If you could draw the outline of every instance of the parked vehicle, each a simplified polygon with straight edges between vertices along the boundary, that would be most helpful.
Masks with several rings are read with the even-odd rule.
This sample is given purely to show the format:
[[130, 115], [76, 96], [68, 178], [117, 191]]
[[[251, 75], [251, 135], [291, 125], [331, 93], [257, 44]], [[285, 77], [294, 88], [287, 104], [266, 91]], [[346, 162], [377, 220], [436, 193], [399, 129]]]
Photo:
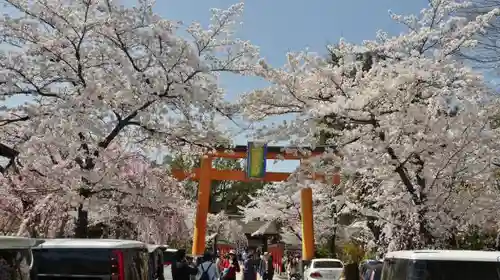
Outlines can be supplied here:
[[30, 280], [30, 271], [34, 264], [31, 248], [35, 246], [40, 242], [34, 239], [20, 237], [0, 236], [0, 280]]
[[164, 272], [163, 255], [164, 247], [161, 245], [147, 245], [149, 256], [149, 274], [150, 280], [165, 280]]
[[165, 279], [172, 279], [172, 272], [171, 270], [173, 264], [174, 266], [176, 259], [176, 255], [177, 249], [168, 248], [165, 246], [163, 246], [163, 257], [164, 271], [164, 275]]
[[387, 253], [384, 259], [384, 263], [382, 271], [382, 280], [480, 280], [500, 280], [500, 252], [496, 251], [474, 251], [452, 250], [419, 250], [417, 251], [396, 251]]
[[292, 280], [301, 280], [301, 275], [298, 273], [293, 273], [295, 274], [291, 274], [289, 279]]
[[310, 266], [305, 270], [304, 275], [304, 280], [319, 280], [317, 279], [326, 280], [339, 280], [341, 277], [343, 272], [344, 266], [343, 262], [337, 259], [320, 258], [312, 260]]
[[381, 280], [381, 275], [383, 264], [383, 262], [376, 260], [368, 260], [361, 265], [359, 271], [360, 271], [361, 279], [364, 280]]
[[163, 259], [164, 265], [168, 265], [167, 266], [171, 265], [175, 262], [176, 258], [176, 253], [178, 250], [176, 249], [164, 247], [161, 247], [165, 249], [163, 249], [164, 254], [163, 255]]
[[47, 239], [44, 243], [34, 248], [33, 252], [35, 263], [33, 270], [39, 280], [68, 280], [72, 279], [99, 280], [148, 280], [148, 275], [149, 271], [148, 266], [149, 255], [145, 244], [139, 241], [106, 239]]

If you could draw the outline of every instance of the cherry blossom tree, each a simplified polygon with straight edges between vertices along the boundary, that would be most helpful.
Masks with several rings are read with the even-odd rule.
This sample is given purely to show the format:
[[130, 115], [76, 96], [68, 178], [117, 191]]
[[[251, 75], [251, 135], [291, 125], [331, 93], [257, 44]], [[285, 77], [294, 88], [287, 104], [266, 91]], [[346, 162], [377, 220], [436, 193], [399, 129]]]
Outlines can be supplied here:
[[[2, 190], [6, 193], [5, 200], [10, 203], [2, 203], [0, 210], [6, 214], [1, 220], [10, 225], [10, 232], [33, 237], [51, 237], [72, 236], [74, 229], [73, 214], [75, 207], [83, 207], [89, 214], [89, 225], [106, 225], [107, 229], [106, 236], [118, 238], [131, 237], [154, 243], [168, 243], [168, 241], [180, 239], [185, 236], [188, 229], [184, 221], [186, 213], [182, 212], [185, 207], [186, 200], [182, 197], [182, 186], [176, 181], [167, 176], [164, 166], [154, 166], [145, 156], [135, 153], [120, 153], [120, 148], [113, 144], [101, 158], [108, 165], [98, 165], [85, 177], [95, 193], [91, 198], [84, 201], [75, 192], [71, 195], [71, 189], [65, 189], [63, 184], [55, 185], [51, 188], [45, 184], [56, 180], [48, 176], [41, 176], [48, 181], [37, 180], [32, 182], [25, 180], [12, 181], [15, 176], [4, 177]], [[38, 197], [46, 192], [44, 196]]]
[[69, 212], [70, 205], [65, 202], [63, 198], [50, 194], [38, 199], [33, 199], [30, 204], [26, 204], [26, 197], [21, 198], [10, 195], [4, 198], [0, 210], [2, 214], [0, 221], [0, 226], [2, 226], [2, 234], [7, 235], [15, 235], [35, 237], [59, 237], [68, 236], [67, 234], [73, 227], [73, 218]]
[[[8, 105], [0, 108], [0, 124], [2, 128], [0, 135], [0, 154], [8, 159], [8, 164], [2, 168], [2, 173], [41, 185], [37, 190], [54, 187], [77, 211], [76, 237], [85, 237], [89, 218], [86, 205], [97, 195], [115, 197], [122, 187], [136, 181], [115, 182], [116, 176], [108, 184], [115, 189], [106, 188], [104, 183], [97, 184], [94, 179], [108, 178], [101, 173], [113, 166], [107, 160], [108, 149], [115, 143], [115, 148], [124, 151], [134, 149], [149, 153], [160, 148], [173, 153], [183, 148], [185, 152], [197, 152], [201, 148], [209, 148], [221, 139], [220, 119], [230, 117], [232, 109], [223, 99], [225, 91], [217, 86], [218, 74], [222, 72], [245, 73], [253, 68], [258, 50], [247, 42], [231, 37], [244, 5], [238, 3], [225, 10], [212, 9], [211, 23], [206, 30], [197, 22], [185, 28], [179, 23], [163, 19], [151, 11], [153, 7], [150, 1], [140, 1], [136, 7], [128, 8], [117, 1], [101, 0], [54, 1], [36, 0], [3, 0], [13, 12], [0, 18], [1, 41], [0, 64], [0, 96]], [[189, 35], [189, 39], [177, 35], [181, 29]], [[25, 102], [19, 102], [19, 98], [24, 98]]]
[[209, 214], [207, 220], [207, 233], [208, 237], [215, 235], [217, 239], [221, 239], [232, 242], [246, 245], [247, 239], [244, 233], [241, 225], [235, 220], [231, 220], [229, 216], [224, 212], [222, 211], [216, 214]]
[[[477, 46], [472, 50], [465, 49], [460, 52], [458, 57], [472, 63], [476, 67], [483, 71], [487, 71], [488, 74], [497, 77], [499, 73], [498, 70], [500, 59], [500, 19], [497, 18], [496, 20], [492, 21], [490, 25], [485, 28], [485, 32], [477, 36], [478, 42]], [[500, 0], [474, 0], [460, 13], [470, 19], [474, 20], [478, 15], [482, 15], [500, 6]]]
[[0, 220], [4, 234], [9, 234], [28, 235], [33, 237], [52, 236], [62, 236], [66, 233], [68, 228], [73, 228], [72, 223], [73, 218], [69, 215], [70, 203], [62, 193], [63, 188], [53, 184], [58, 182], [57, 177], [49, 178], [45, 176], [39, 178], [31, 171], [23, 168], [14, 174], [4, 176], [0, 176], [0, 192], [2, 195], [2, 201], [0, 204], [0, 212], [2, 213]]
[[[221, 211], [215, 214], [209, 212], [207, 217], [206, 240], [207, 242], [221, 239], [238, 244], [247, 244], [247, 239], [244, 233], [240, 224], [223, 211]], [[196, 218], [196, 203], [192, 203], [187, 205], [184, 209], [186, 224], [189, 229], [189, 236], [191, 239], [192, 236]]]
[[301, 189], [305, 187], [311, 187], [313, 191], [313, 207], [315, 242], [323, 244], [329, 244], [330, 248], [334, 251], [336, 239], [347, 240], [358, 232], [357, 225], [354, 225], [354, 220], [350, 217], [352, 213], [356, 211], [356, 205], [346, 200], [346, 197], [342, 194], [345, 190], [343, 185], [335, 186], [334, 185], [295, 177], [302, 172], [300, 170], [287, 181], [267, 185], [254, 196], [252, 198], [252, 202], [240, 208], [246, 222], [258, 219], [259, 221], [276, 222], [279, 226], [282, 236], [293, 236], [298, 240], [302, 240], [301, 223]]
[[[123, 154], [117, 154], [113, 157], [106, 157], [104, 161], [112, 167], [103, 170], [93, 182], [100, 182], [94, 185], [94, 189], [97, 193], [88, 203], [87, 208], [92, 210], [93, 216], [92, 222], [108, 224], [125, 223], [132, 226], [131, 230], [137, 232], [137, 239], [155, 243], [167, 243], [171, 240], [178, 239], [186, 234], [187, 228], [184, 221], [185, 217], [183, 210], [186, 206], [186, 201], [182, 194], [182, 185], [167, 175], [165, 166], [154, 165], [143, 155], [131, 153]], [[115, 228], [114, 237], [134, 236], [134, 234]]]
[[379, 32], [376, 40], [357, 45], [341, 40], [338, 45], [329, 47], [333, 60], [308, 52], [290, 53], [285, 67], [275, 68], [263, 61], [254, 73], [272, 83], [269, 87], [250, 92], [240, 99], [246, 114], [252, 121], [261, 121], [270, 116], [290, 115], [287, 121], [277, 122], [258, 131], [256, 136], [269, 141], [292, 140], [293, 145], [315, 146], [318, 142], [318, 136], [322, 132], [331, 136], [328, 143], [336, 147], [324, 156], [329, 158], [319, 171], [328, 174], [340, 166], [348, 179], [344, 181], [346, 198], [355, 192], [357, 186], [371, 186], [362, 198], [372, 201], [370, 208], [359, 209], [367, 216], [374, 216], [384, 225], [379, 241], [393, 248], [447, 247], [447, 241], [459, 232], [463, 226], [471, 224], [483, 225], [488, 219], [497, 219], [498, 193], [494, 173], [497, 167], [493, 164], [498, 157], [498, 126], [492, 121], [498, 113], [498, 101], [492, 94], [480, 74], [474, 72], [461, 62], [453, 59], [454, 54], [462, 48], [475, 46], [475, 37], [500, 13], [498, 8], [471, 21], [457, 16], [456, 12], [468, 4], [449, 0], [430, 0], [428, 8], [417, 15], [403, 16], [392, 14], [393, 19], [407, 26], [409, 31], [394, 38], [383, 32]]

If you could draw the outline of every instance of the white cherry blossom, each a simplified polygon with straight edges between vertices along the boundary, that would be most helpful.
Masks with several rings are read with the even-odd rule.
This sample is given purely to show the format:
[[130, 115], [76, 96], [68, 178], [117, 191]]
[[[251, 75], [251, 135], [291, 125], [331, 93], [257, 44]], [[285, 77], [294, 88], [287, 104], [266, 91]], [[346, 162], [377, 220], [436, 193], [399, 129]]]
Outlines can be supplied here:
[[[258, 131], [254, 137], [271, 141], [291, 140], [293, 146], [316, 146], [320, 134], [332, 136], [327, 144], [335, 146], [336, 152], [326, 154], [327, 159], [316, 171], [329, 173], [340, 166], [346, 178], [343, 183], [345, 200], [357, 204], [359, 212], [371, 217], [375, 216], [382, 231], [379, 240], [383, 244], [394, 243], [391, 248], [448, 247], [448, 242], [470, 224], [484, 226], [488, 220], [498, 220], [499, 195], [495, 178], [496, 166], [491, 163], [499, 157], [498, 125], [492, 120], [498, 119], [498, 101], [479, 73], [473, 71], [461, 62], [454, 59], [454, 53], [461, 48], [474, 46], [474, 36], [483, 30], [488, 22], [499, 15], [500, 9], [495, 9], [471, 22], [457, 16], [455, 12], [469, 4], [450, 0], [430, 0], [428, 8], [417, 15], [407, 16], [392, 15], [393, 19], [409, 27], [406, 33], [393, 37], [381, 31], [376, 40], [357, 45], [341, 40], [336, 46], [329, 46], [330, 57], [326, 58], [310, 52], [291, 53], [287, 55], [287, 63], [279, 69], [261, 61], [254, 74], [267, 80], [271, 85], [244, 95], [240, 102], [249, 120], [260, 121], [272, 116], [287, 116], [287, 121], [277, 122]], [[256, 199], [253, 217], [259, 211], [272, 218], [279, 216], [286, 207], [284, 197], [297, 191], [282, 187], [271, 190]]]
[[[244, 5], [236, 4], [225, 10], [213, 9], [210, 27], [206, 29], [196, 22], [186, 27], [180, 23], [164, 19], [152, 12], [152, 1], [139, 1], [135, 7], [127, 7], [118, 1], [104, 0], [3, 0], [11, 13], [0, 17], [0, 98], [7, 106], [0, 107], [0, 154], [9, 160], [2, 170], [4, 183], [0, 188], [2, 193], [9, 193], [9, 212], [16, 204], [18, 225], [31, 223], [40, 210], [49, 211], [49, 204], [59, 211], [76, 210], [80, 227], [74, 229], [80, 237], [87, 225], [122, 215], [144, 228], [150, 228], [155, 216], [185, 220], [178, 216], [185, 204], [178, 195], [178, 186], [161, 167], [153, 168], [138, 156], [160, 151], [174, 154], [179, 152], [198, 153], [217, 144], [223, 137], [220, 121], [231, 116], [231, 108], [224, 99], [224, 90], [218, 86], [218, 74], [224, 72], [244, 74], [252, 69], [259, 51], [248, 42], [232, 37]], [[147, 167], [129, 174], [122, 169], [135, 161]], [[19, 204], [25, 195], [30, 197], [30, 209], [23, 209]], [[164, 231], [166, 236], [180, 233], [175, 229], [162, 228], [154, 231]]]

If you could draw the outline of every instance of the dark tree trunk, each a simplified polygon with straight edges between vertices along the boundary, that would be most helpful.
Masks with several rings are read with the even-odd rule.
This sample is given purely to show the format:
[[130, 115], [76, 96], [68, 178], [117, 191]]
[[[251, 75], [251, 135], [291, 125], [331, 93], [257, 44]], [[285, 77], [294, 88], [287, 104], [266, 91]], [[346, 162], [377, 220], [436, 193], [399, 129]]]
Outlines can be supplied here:
[[56, 234], [56, 238], [61, 238], [65, 237], [65, 233], [64, 231], [65, 227], [68, 222], [68, 221], [65, 217], [65, 221], [61, 223], [61, 224]]
[[[99, 152], [96, 150], [92, 152], [88, 144], [85, 144], [86, 138], [81, 132], [77, 134], [82, 142], [80, 148], [83, 152], [85, 156], [84, 158], [78, 157], [75, 160], [82, 170], [92, 171], [95, 166], [95, 162], [94, 158], [96, 158], [99, 156]], [[77, 211], [77, 218], [75, 224], [75, 238], [88, 238], [88, 211], [83, 209], [83, 202], [79, 204]], [[90, 182], [86, 178], [82, 177], [82, 182], [83, 186], [79, 190], [79, 195], [85, 200], [91, 197], [93, 194], [89, 186]]]
[[380, 226], [376, 225], [376, 219], [371, 217], [369, 217], [367, 223], [368, 228], [369, 228], [373, 235], [375, 241], [378, 241], [380, 238], [382, 231]]
[[333, 218], [332, 223], [333, 221], [334, 226], [333, 230], [332, 235], [329, 240], [329, 250], [332, 257], [336, 257], [336, 237], [338, 226], [339, 220], [337, 214], [337, 206], [335, 205], [333, 210], [334, 210], [332, 214]]
[[497, 251], [500, 251], [500, 231], [498, 231], [496, 237], [495, 242], [495, 246]]
[[77, 217], [77, 219], [75, 225], [75, 238], [87, 238], [88, 236], [88, 211], [84, 210], [83, 209], [83, 204], [80, 204], [78, 208]]
[[459, 246], [456, 234], [454, 233], [453, 232], [447, 241], [448, 249], [458, 249], [459, 247]]
[[217, 254], [218, 248], [217, 249], [218, 234], [216, 234], [213, 240], [213, 254]]
[[329, 242], [329, 250], [332, 257], [335, 258], [337, 257], [336, 250], [336, 229], [335, 231], [331, 237], [330, 238], [328, 244]]

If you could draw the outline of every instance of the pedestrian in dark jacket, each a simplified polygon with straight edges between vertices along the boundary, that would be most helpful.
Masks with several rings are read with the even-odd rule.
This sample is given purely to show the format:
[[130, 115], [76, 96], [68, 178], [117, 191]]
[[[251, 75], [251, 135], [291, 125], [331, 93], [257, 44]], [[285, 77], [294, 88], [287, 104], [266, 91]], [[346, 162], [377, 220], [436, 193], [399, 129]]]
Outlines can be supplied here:
[[268, 252], [267, 260], [268, 264], [267, 279], [265, 280], [272, 280], [274, 275], [275, 270], [273, 261], [273, 257]]
[[261, 257], [261, 259], [259, 267], [259, 273], [262, 279], [263, 280], [272, 280], [272, 279], [274, 275], [274, 270], [273, 263], [271, 255], [267, 252], [265, 252]]
[[256, 280], [257, 278], [257, 273], [255, 265], [255, 260], [254, 260], [252, 252], [248, 252], [245, 257], [243, 261], [243, 280]]
[[264, 280], [265, 268], [265, 263], [264, 265], [265, 260], [264, 259], [264, 255], [260, 255], [258, 261], [257, 271], [259, 275], [261, 280]]
[[190, 276], [195, 275], [198, 273], [198, 269], [190, 265], [186, 259], [186, 253], [184, 249], [179, 249], [176, 253], [176, 260], [174, 264], [172, 264], [172, 280], [190, 280]]
[[358, 263], [350, 263], [352, 264], [347, 264], [344, 268], [344, 276], [345, 280], [358, 280], [364, 275], [360, 275], [360, 271], [359, 268]]

